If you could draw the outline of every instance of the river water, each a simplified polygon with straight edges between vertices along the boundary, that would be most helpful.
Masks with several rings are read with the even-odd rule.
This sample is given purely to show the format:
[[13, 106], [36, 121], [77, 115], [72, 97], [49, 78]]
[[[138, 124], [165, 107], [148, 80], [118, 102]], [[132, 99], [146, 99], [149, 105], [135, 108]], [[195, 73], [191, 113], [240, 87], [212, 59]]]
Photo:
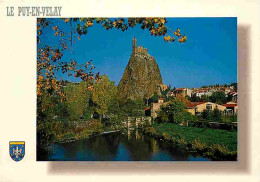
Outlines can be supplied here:
[[209, 159], [201, 156], [195, 153], [192, 153], [171, 145], [161, 140], [155, 139], [149, 136], [143, 135], [136, 131], [130, 131], [126, 134], [118, 133], [112, 133], [96, 136], [91, 137], [87, 139], [75, 141], [67, 143], [60, 144], [56, 144], [53, 146], [54, 150], [45, 160], [52, 161], [209, 161]]

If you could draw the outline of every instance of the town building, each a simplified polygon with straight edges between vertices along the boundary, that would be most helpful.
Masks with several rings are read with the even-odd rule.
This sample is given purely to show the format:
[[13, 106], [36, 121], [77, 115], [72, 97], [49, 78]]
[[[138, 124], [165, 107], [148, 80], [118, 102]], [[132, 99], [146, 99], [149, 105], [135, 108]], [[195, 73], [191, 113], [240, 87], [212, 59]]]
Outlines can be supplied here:
[[206, 96], [210, 96], [214, 93], [210, 91], [196, 91], [198, 92], [193, 92], [192, 95], [196, 95], [194, 96], [201, 98], [204, 94]]
[[187, 88], [178, 88], [174, 90], [173, 91], [175, 97], [180, 96], [184, 97], [187, 96], [191, 97], [192, 91], [191, 89]]
[[163, 105], [167, 105], [168, 102], [164, 102], [163, 98], [158, 98], [158, 102], [156, 103], [152, 103], [152, 109], [151, 114], [152, 118], [156, 118], [160, 109], [161, 106]]
[[236, 102], [229, 102], [225, 104], [222, 105], [226, 107], [225, 114], [226, 115], [232, 115], [237, 114], [238, 110], [238, 106]]
[[205, 110], [209, 110], [220, 109], [218, 110], [223, 111], [227, 108], [225, 106], [210, 102], [188, 102], [187, 107], [187, 111], [194, 115], [198, 112], [203, 112]]

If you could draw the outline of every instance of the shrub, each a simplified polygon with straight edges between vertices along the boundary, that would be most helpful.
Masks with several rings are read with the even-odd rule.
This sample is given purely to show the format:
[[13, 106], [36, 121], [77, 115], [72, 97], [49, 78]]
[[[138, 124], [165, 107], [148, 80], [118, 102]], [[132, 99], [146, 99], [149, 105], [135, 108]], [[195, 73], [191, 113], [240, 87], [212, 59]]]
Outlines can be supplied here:
[[203, 143], [199, 142], [201, 141], [195, 140], [192, 144], [193, 149], [200, 151], [202, 151], [206, 149], [207, 147], [207, 145]]
[[165, 132], [162, 134], [162, 135], [165, 140], [170, 140], [171, 138], [169, 134]]
[[75, 137], [76, 136], [72, 133], [66, 133], [63, 137], [63, 139], [74, 139]]
[[104, 131], [103, 128], [103, 124], [102, 124], [97, 120], [91, 120], [90, 122], [89, 120], [89, 125], [88, 129], [93, 131], [94, 132], [103, 132]]
[[222, 121], [222, 114], [220, 110], [216, 108], [215, 108], [212, 113], [212, 116], [213, 120], [220, 122]]
[[77, 126], [74, 131], [74, 132], [78, 134], [82, 132], [84, 129], [85, 128]]
[[202, 114], [201, 112], [201, 117], [206, 120], [212, 120], [213, 116], [212, 118], [212, 111], [210, 110], [205, 110], [207, 109], [203, 110]]
[[184, 138], [180, 138], [176, 140], [178, 141], [177, 142], [182, 145], [187, 145], [187, 143]]
[[168, 122], [176, 124], [178, 124], [192, 120], [194, 120], [193, 119], [192, 115], [188, 112], [186, 110], [186, 103], [185, 99], [181, 98], [176, 98], [168, 103], [166, 106], [162, 106], [158, 114], [158, 118], [157, 121], [162, 123], [164, 122]]
[[145, 133], [152, 134], [152, 135], [157, 133], [156, 132], [156, 131], [154, 127], [148, 127], [146, 128], [145, 129]]
[[228, 153], [228, 149], [224, 146], [217, 144], [216, 144], [211, 147], [211, 151], [215, 154], [224, 154]]

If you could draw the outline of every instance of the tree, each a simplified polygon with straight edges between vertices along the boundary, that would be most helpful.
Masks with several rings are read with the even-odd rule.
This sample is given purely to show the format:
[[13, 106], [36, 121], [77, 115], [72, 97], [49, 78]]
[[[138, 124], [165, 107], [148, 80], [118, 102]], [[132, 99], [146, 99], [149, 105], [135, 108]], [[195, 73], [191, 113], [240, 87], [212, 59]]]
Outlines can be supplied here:
[[211, 102], [219, 104], [224, 104], [226, 101], [226, 96], [224, 92], [214, 92], [211, 96], [210, 98]]
[[127, 103], [121, 104], [120, 108], [122, 109], [119, 109], [123, 112], [124, 116], [138, 117], [143, 116], [144, 116], [145, 112], [144, 114], [145, 105], [146, 106], [144, 101], [142, 100], [132, 101], [134, 100], [129, 99], [125, 102]]
[[203, 110], [202, 114], [201, 112], [201, 117], [206, 120], [210, 120], [208, 121], [213, 120], [219, 122], [223, 121], [222, 120], [222, 114], [220, 110], [216, 108], [212, 111], [213, 110], [206, 110], [208, 109]]
[[194, 94], [189, 98], [188, 99], [192, 102], [199, 102], [200, 101], [200, 97], [197, 97], [196, 94]]
[[[111, 107], [117, 107], [116, 98], [117, 98], [117, 88], [114, 83], [114, 82], [109, 81], [108, 77], [106, 75], [102, 75], [104, 76], [101, 76], [101, 80], [97, 83], [94, 84], [94, 89], [92, 95], [93, 102], [97, 103], [95, 109], [97, 113], [103, 116], [110, 110], [112, 112], [113, 112]], [[112, 105], [115, 104], [116, 104], [116, 105]]]
[[154, 103], [157, 103], [158, 101], [159, 96], [157, 92], [154, 93], [154, 94], [149, 100]]
[[206, 120], [212, 120], [213, 119], [212, 114], [212, 110], [208, 110], [207, 109], [203, 110], [203, 112], [201, 113], [201, 117]]
[[91, 92], [90, 91], [86, 89], [86, 82], [83, 82], [79, 83], [68, 83], [65, 88], [66, 102], [68, 110], [69, 116], [69, 120], [77, 120], [84, 116], [84, 112], [88, 109], [90, 108], [89, 103], [90, 96]]
[[237, 83], [232, 83], [229, 85], [234, 87], [234, 90], [237, 90]]
[[212, 113], [212, 116], [215, 122], [216, 121], [221, 122], [222, 120], [222, 114], [220, 110], [216, 108], [215, 108]]
[[180, 99], [181, 98], [176, 98], [168, 103], [166, 106], [161, 106], [161, 108], [158, 114], [158, 119], [156, 119], [160, 122], [168, 122], [178, 124], [185, 122], [183, 121], [188, 121], [192, 119], [192, 118], [191, 114], [187, 111], [186, 110], [186, 102]]
[[210, 100], [209, 96], [205, 95], [202, 95], [200, 101], [204, 101], [209, 102]]
[[171, 88], [171, 84], [169, 84], [167, 88], [167, 90], [169, 90], [170, 92]]

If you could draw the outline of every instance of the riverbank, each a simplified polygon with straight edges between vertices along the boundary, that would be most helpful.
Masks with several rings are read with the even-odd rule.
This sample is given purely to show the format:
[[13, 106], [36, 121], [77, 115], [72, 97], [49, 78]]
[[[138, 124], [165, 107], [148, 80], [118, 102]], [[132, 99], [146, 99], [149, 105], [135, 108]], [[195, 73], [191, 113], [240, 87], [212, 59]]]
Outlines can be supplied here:
[[62, 136], [62, 135], [57, 138], [54, 143], [66, 143], [78, 140], [85, 139], [86, 139], [93, 136], [104, 135], [114, 133], [121, 132], [121, 130], [109, 130], [111, 131], [95, 132], [82, 132], [77, 134], [69, 133]]
[[162, 140], [155, 139], [155, 138], [150, 136], [141, 134], [138, 130], [129, 130], [128, 133], [116, 132], [112, 132], [94, 136], [87, 139], [74, 141], [67, 143], [57, 143], [52, 145], [53, 148], [54, 149], [44, 156], [37, 152], [38, 159], [42, 161], [210, 161], [210, 159], [202, 156], [195, 152], [189, 152]]
[[230, 161], [237, 161], [237, 131], [230, 131], [213, 129], [182, 126], [174, 124], [166, 123], [164, 124], [154, 124], [151, 126], [141, 128], [141, 131], [146, 134], [173, 144], [191, 151], [197, 152], [204, 156], [209, 158], [213, 160]]

